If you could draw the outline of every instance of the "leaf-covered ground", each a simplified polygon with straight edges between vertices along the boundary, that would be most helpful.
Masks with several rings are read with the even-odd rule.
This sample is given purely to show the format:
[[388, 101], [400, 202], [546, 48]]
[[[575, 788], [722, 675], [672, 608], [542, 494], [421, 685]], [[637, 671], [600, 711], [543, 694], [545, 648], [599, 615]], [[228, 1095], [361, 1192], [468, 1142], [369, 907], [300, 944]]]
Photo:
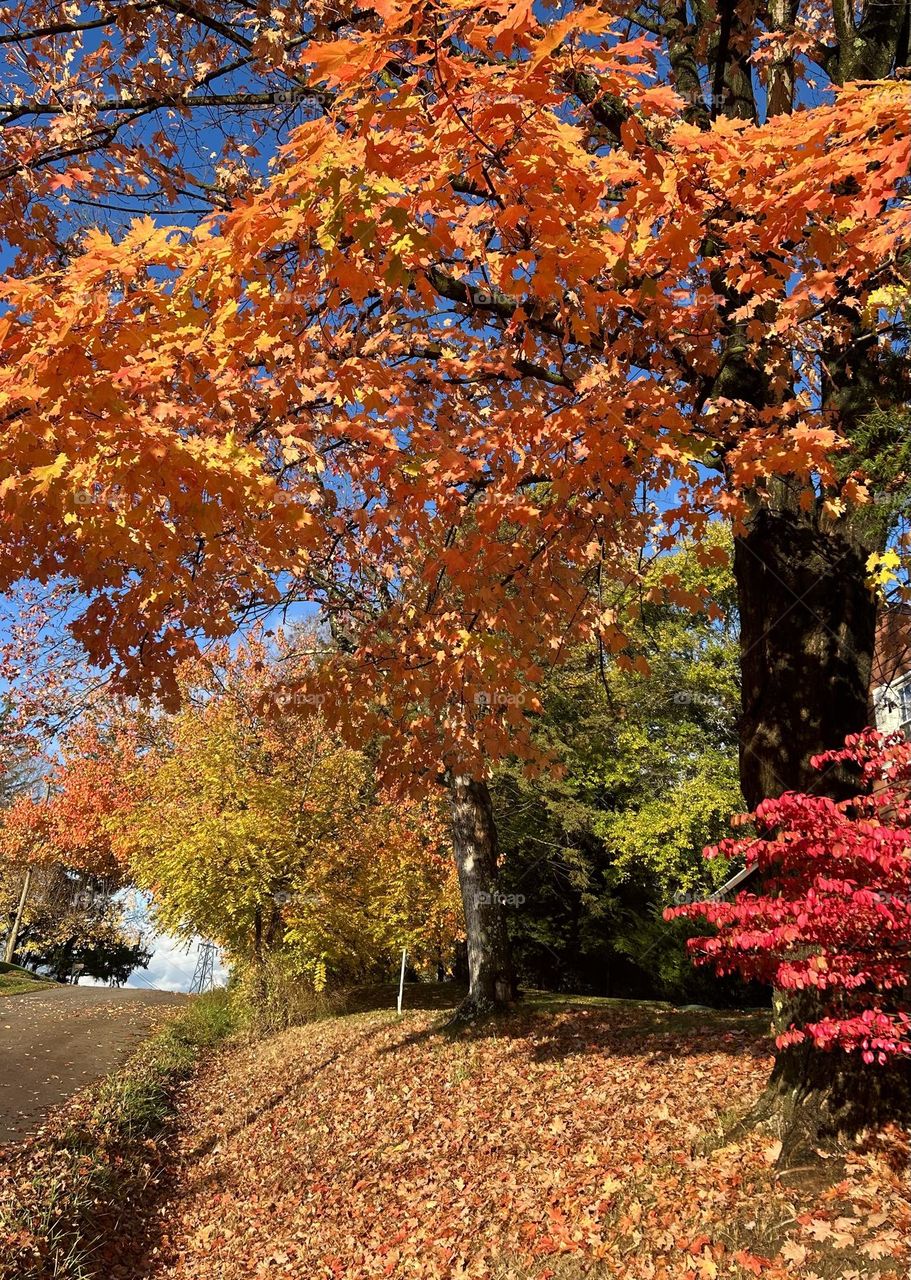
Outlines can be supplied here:
[[689, 1280], [718, 1277], [906, 1277], [910, 1226], [907, 1148], [900, 1134], [887, 1134], [845, 1165], [834, 1160], [783, 1183], [773, 1168], [775, 1148], [759, 1136], [706, 1153], [720, 1117], [743, 1107], [762, 1086], [770, 1064], [761, 1018], [609, 1003], [587, 1007], [540, 1001], [495, 1025], [451, 1035], [433, 1012], [367, 1012], [318, 1022], [224, 1056], [207, 1066], [184, 1098], [177, 1166], [148, 1208], [151, 1220], [108, 1259], [106, 1275], [151, 1280], [376, 1280], [380, 1279], [571, 1280], [583, 1276]]

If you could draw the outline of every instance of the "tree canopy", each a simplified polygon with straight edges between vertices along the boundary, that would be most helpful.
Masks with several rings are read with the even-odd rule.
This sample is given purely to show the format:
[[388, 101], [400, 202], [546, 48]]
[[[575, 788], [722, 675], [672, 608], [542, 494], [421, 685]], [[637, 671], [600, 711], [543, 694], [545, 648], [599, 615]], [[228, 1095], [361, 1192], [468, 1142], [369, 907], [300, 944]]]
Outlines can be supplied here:
[[182, 672], [185, 706], [176, 716], [157, 721], [152, 745], [124, 765], [120, 778], [133, 797], [129, 809], [109, 819], [110, 837], [138, 885], [151, 893], [154, 919], [164, 931], [188, 938], [201, 934], [218, 942], [232, 963], [242, 968], [272, 960], [317, 989], [387, 973], [405, 946], [414, 966], [431, 970], [448, 959], [459, 931], [454, 875], [438, 804], [391, 802], [377, 790], [370, 754], [352, 749], [330, 732], [320, 714], [269, 715], [269, 702], [284, 687], [275, 680], [286, 673], [262, 641], [253, 641], [214, 662]]
[[[16, 260], [0, 287], [0, 589], [49, 592], [35, 610], [65, 629], [120, 694], [157, 699], [180, 716], [181, 666], [248, 625], [306, 604], [319, 610], [333, 642], [290, 678], [294, 698], [318, 698], [341, 773], [324, 811], [351, 800], [355, 754], [370, 742], [381, 778], [420, 793], [447, 779], [473, 993], [494, 1004], [511, 996], [514, 976], [497, 895], [498, 847], [487, 781], [499, 759], [548, 764], [539, 693], [551, 672], [586, 644], [632, 680], [650, 671], [637, 631], [656, 607], [720, 617], [713, 568], [732, 560], [740, 634], [739, 784], [748, 806], [824, 786], [831, 805], [853, 796], [850, 758], [839, 755], [820, 778], [811, 761], [864, 726], [878, 604], [870, 585], [901, 567], [909, 288], [907, 1], [806, 10], [777, 0], [762, 12], [731, 5], [533, 5], [524, 0], [383, 0], [369, 8], [191, 9], [165, 2], [65, 23], [25, 0], [10, 39], [15, 99], [0, 109], [14, 148], [4, 230]], [[658, 876], [691, 851], [667, 834], [681, 801], [704, 829], [719, 817], [697, 771], [682, 769], [687, 725], [656, 753], [654, 774], [675, 779], [662, 799], [641, 797], [645, 769], [612, 782], [638, 794], [637, 823], [599, 822], [621, 860], [645, 850]], [[212, 146], [189, 126], [207, 106], [267, 110]], [[239, 783], [248, 724], [228, 718], [211, 729]], [[631, 718], [617, 736], [622, 756], [651, 745], [653, 725]], [[687, 582], [667, 553], [690, 545], [706, 577]], [[244, 808], [224, 810], [245, 850], [256, 843]], [[254, 769], [244, 784], [267, 811], [270, 786]], [[205, 813], [221, 780], [196, 773]], [[715, 532], [722, 520], [733, 527], [733, 555]], [[148, 214], [130, 215], [148, 183]], [[102, 206], [80, 226], [84, 198]]]
[[[71, 625], [95, 661], [113, 661], [123, 686], [175, 695], [173, 659], [190, 653], [199, 635], [224, 636], [242, 619], [295, 599], [315, 600], [356, 638], [354, 656], [335, 665], [339, 705], [363, 707], [368, 730], [392, 724], [404, 771], [481, 762], [524, 736], [514, 696], [538, 679], [569, 639], [596, 635], [611, 649], [627, 645], [622, 606], [590, 589], [607, 565], [615, 582], [635, 580], [642, 557], [704, 530], [713, 513], [742, 520], [780, 484], [832, 526], [867, 495], [862, 465], [845, 474], [836, 463], [851, 423], [834, 416], [830, 373], [863, 331], [884, 356], [900, 335], [891, 314], [906, 294], [907, 209], [898, 197], [909, 142], [906, 88], [898, 82], [852, 83], [823, 104], [754, 121], [755, 111], [700, 114], [677, 66], [672, 88], [647, 37], [624, 38], [610, 12], [580, 6], [560, 20], [507, 2], [481, 6], [390, 5], [302, 31], [294, 55], [319, 113], [294, 131], [273, 172], [187, 235], [144, 218], [120, 238], [93, 229], [63, 267], [5, 283], [0, 401], [6, 417], [2, 488], [8, 511], [0, 580], [61, 575], [90, 597]], [[502, 716], [474, 716], [474, 695], [494, 689], [507, 695]]]

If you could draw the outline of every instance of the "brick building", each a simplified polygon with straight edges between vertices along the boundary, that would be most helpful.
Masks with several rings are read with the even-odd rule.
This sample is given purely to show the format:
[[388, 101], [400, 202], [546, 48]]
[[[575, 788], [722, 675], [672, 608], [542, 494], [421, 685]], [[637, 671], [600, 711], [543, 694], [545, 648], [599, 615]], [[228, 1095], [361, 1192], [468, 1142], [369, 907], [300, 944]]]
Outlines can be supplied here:
[[882, 732], [891, 732], [901, 729], [911, 741], [911, 606], [889, 608], [881, 612], [878, 624], [871, 685], [871, 721]]

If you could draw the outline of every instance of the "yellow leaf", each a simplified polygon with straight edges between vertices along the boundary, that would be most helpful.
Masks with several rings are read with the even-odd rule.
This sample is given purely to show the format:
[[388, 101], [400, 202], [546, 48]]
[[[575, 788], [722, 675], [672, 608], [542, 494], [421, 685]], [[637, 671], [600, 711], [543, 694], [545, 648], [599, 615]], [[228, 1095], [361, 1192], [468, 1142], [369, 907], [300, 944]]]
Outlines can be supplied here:
[[52, 463], [46, 466], [33, 468], [30, 473], [30, 477], [36, 481], [34, 488], [34, 493], [47, 493], [53, 481], [61, 476], [65, 470], [69, 460], [66, 454], [60, 452]]

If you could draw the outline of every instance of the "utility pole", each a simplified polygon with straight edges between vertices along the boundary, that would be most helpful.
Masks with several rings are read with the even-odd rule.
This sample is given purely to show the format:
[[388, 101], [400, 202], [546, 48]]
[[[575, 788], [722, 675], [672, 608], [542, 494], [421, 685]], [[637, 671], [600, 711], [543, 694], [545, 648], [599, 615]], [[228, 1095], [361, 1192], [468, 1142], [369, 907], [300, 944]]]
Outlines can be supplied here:
[[30, 864], [26, 869], [16, 915], [10, 931], [6, 940], [4, 959], [5, 963], [12, 963], [15, 953], [22, 920], [30, 889], [32, 874], [32, 868]]

